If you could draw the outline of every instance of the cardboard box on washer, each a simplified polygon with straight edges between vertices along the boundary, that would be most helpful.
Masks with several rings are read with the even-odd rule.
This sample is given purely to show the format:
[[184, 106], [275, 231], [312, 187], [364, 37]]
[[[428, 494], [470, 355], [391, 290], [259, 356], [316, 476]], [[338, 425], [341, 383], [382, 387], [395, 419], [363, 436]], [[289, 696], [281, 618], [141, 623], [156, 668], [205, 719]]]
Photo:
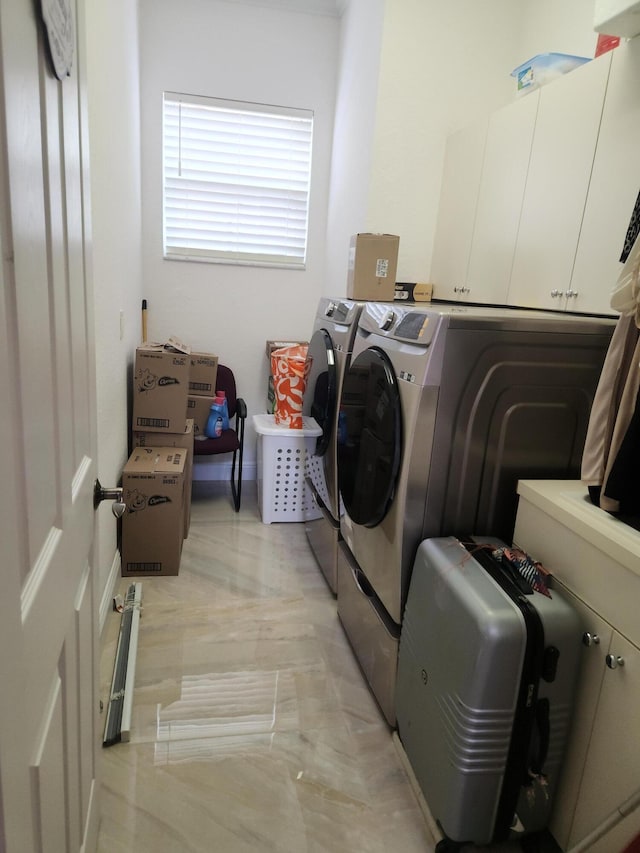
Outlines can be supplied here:
[[142, 431], [133, 431], [133, 447], [152, 447], [161, 444], [165, 447], [180, 447], [186, 449], [187, 459], [185, 470], [184, 531], [184, 538], [188, 537], [190, 525], [193, 469], [193, 456], [194, 424], [193, 419], [186, 419], [184, 432], [174, 434], [164, 433], [160, 436], [158, 433]]
[[347, 296], [357, 300], [394, 301], [399, 245], [399, 236], [390, 234], [358, 233], [351, 238], [347, 280]]
[[430, 302], [433, 294], [433, 284], [429, 283], [404, 283], [396, 282], [394, 300], [397, 301], [420, 302]]
[[136, 349], [134, 376], [133, 413], [133, 430], [173, 433], [179, 433], [183, 430], [187, 412], [187, 401], [189, 390], [190, 360], [190, 348], [171, 337], [166, 344], [144, 344]]
[[184, 534], [185, 467], [187, 463], [187, 453], [184, 448], [168, 447], [137, 447], [132, 453], [123, 470], [123, 500], [126, 505], [126, 510], [122, 518], [122, 575], [127, 577], [136, 576], [151, 576], [178, 575]]

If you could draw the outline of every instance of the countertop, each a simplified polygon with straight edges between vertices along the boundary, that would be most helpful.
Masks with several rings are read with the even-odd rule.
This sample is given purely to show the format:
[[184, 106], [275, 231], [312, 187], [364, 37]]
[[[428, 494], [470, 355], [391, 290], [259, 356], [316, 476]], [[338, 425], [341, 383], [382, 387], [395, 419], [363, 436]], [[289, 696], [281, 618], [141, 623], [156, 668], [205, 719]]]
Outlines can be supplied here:
[[552, 517], [592, 545], [605, 553], [636, 575], [640, 576], [640, 532], [592, 504], [589, 499], [586, 486], [580, 480], [523, 480], [518, 483], [518, 495]]

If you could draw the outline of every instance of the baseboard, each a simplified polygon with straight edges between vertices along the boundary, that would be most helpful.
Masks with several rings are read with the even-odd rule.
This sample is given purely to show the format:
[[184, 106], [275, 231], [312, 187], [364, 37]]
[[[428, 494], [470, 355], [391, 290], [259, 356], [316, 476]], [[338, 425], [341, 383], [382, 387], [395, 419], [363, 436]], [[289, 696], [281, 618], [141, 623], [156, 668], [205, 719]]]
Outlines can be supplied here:
[[405, 751], [397, 731], [392, 732], [392, 741], [409, 780], [410, 785], [423, 816], [426, 825], [434, 840], [434, 844], [441, 840], [443, 836], [441, 831], [431, 813]]
[[113, 598], [116, 585], [121, 575], [121, 566], [120, 551], [116, 550], [106, 583], [102, 592], [99, 613], [99, 629], [101, 635], [108, 615], [113, 609]]
[[83, 838], [79, 853], [91, 853], [97, 849], [100, 818], [99, 782], [95, 777], [91, 783], [91, 788]]
[[[196, 456], [194, 459], [193, 472], [193, 481], [226, 481], [230, 480], [232, 467], [232, 462], [214, 461], [209, 457], [200, 457]], [[255, 481], [257, 476], [257, 466], [255, 462], [243, 462], [243, 483], [251, 480]]]

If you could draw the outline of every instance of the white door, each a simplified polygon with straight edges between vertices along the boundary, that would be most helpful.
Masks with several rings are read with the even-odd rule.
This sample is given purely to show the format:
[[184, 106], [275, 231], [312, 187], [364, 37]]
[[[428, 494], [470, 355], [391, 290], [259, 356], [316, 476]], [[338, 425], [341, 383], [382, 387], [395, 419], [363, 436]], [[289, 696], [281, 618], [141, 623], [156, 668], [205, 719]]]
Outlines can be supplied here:
[[[87, 851], [94, 849], [97, 826], [96, 756], [99, 741], [96, 678], [97, 643], [94, 574], [92, 570], [95, 419], [91, 291], [89, 279], [88, 176], [83, 158], [86, 147], [83, 71], [84, 58], [75, 45], [70, 76], [60, 80], [55, 76], [40, 15], [41, 7], [51, 7], [63, 37], [66, 12], [83, 15], [82, 0], [18, 0], [0, 0], [0, 235], [2, 297], [0, 301], [0, 445], [2, 456], [0, 523], [1, 572], [0, 607], [0, 850], [12, 853]], [[83, 20], [75, 20], [75, 32], [82, 32]]]

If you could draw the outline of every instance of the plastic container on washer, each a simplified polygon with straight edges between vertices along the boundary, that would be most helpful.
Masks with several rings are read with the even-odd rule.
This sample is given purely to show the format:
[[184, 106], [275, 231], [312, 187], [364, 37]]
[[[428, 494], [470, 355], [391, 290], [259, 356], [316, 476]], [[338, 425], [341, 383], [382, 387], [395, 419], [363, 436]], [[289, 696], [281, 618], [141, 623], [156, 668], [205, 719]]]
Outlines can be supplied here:
[[303, 416], [303, 428], [291, 429], [286, 426], [276, 425], [274, 414], [257, 414], [252, 417], [257, 436], [257, 475], [258, 503], [262, 521], [267, 524], [274, 522], [301, 522], [321, 517], [321, 512], [317, 507], [313, 510], [311, 494], [305, 480], [305, 468], [307, 457], [312, 455], [317, 437], [323, 433], [314, 418]]

